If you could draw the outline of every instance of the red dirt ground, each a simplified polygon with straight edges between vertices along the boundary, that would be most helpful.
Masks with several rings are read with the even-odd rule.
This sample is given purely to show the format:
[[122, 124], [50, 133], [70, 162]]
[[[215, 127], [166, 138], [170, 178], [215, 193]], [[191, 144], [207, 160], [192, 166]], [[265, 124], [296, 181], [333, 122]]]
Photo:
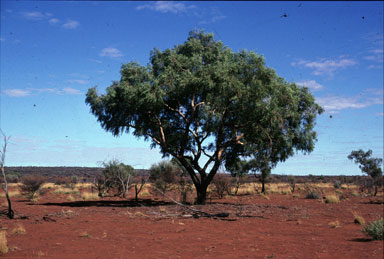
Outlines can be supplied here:
[[[9, 252], [2, 257], [7, 258], [186, 258], [362, 258], [383, 258], [383, 241], [373, 241], [360, 232], [362, 226], [354, 223], [353, 211], [364, 217], [367, 222], [383, 217], [383, 204], [370, 204], [370, 198], [351, 197], [336, 204], [327, 204], [317, 200], [305, 199], [303, 193], [300, 198], [294, 198], [290, 195], [272, 194], [268, 200], [259, 195], [235, 196], [220, 200], [214, 200], [203, 206], [192, 207], [210, 213], [230, 212], [228, 218], [212, 218], [204, 217], [196, 218], [180, 215], [190, 213], [181, 207], [161, 199], [145, 200], [135, 203], [130, 199], [108, 198], [98, 201], [84, 201], [65, 202], [65, 196], [43, 195], [37, 203], [33, 204], [22, 198], [14, 198], [13, 203], [17, 219], [12, 220], [0, 215], [0, 228], [7, 228]], [[20, 223], [26, 230], [26, 234], [12, 234], [12, 231]], [[340, 227], [331, 228], [328, 223], [339, 220]], [[23, 215], [28, 219], [21, 219]]]

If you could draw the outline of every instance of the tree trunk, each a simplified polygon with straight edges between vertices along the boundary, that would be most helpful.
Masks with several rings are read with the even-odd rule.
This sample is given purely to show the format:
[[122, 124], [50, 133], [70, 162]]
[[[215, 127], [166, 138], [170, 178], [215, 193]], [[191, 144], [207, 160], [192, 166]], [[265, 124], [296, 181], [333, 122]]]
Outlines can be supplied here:
[[208, 184], [202, 184], [199, 186], [195, 186], [196, 188], [197, 196], [196, 200], [196, 204], [203, 205], [206, 203], [207, 190]]
[[262, 193], [265, 194], [265, 181], [263, 178], [261, 182], [262, 184]]
[[378, 192], [378, 186], [375, 186], [374, 195], [375, 198]]
[[11, 202], [8, 194], [8, 190], [6, 193], [6, 197], [8, 202], [8, 211], [7, 215], [9, 219], [13, 219], [14, 217], [14, 212], [12, 208]]

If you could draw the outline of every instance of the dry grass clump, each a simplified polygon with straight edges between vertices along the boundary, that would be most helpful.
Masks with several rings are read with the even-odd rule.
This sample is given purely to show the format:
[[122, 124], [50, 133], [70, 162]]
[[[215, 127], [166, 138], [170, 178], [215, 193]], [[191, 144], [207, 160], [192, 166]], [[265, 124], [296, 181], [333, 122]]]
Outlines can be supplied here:
[[90, 200], [98, 200], [99, 198], [98, 194], [96, 193], [84, 192], [82, 193], [81, 194], [81, 199], [85, 201]]
[[17, 226], [12, 229], [11, 233], [15, 235], [22, 235], [26, 234], [26, 230], [22, 224], [17, 224]]
[[241, 186], [240, 187], [237, 194], [240, 195], [251, 195], [255, 193], [255, 186], [251, 184], [247, 183], [248, 184], [244, 184]]
[[292, 194], [292, 198], [296, 199], [299, 198], [300, 198], [300, 194], [296, 193], [294, 194]]
[[355, 191], [350, 194], [354, 197], [358, 197], [359, 195], [359, 193]]
[[76, 195], [80, 194], [79, 190], [76, 188], [68, 188], [60, 186], [55, 190], [54, 189], [53, 193], [58, 194], [72, 194]]
[[338, 196], [333, 194], [329, 195], [328, 194], [325, 198], [325, 202], [328, 203], [332, 204], [339, 203], [340, 201]]
[[55, 183], [44, 183], [43, 185], [42, 183], [41, 189], [55, 189], [56, 187]]
[[360, 215], [358, 213], [353, 211], [352, 213], [354, 217], [354, 223], [356, 224], [365, 225], [366, 223], [365, 219]]
[[340, 224], [338, 220], [334, 221], [332, 221], [328, 223], [328, 226], [332, 228], [336, 228], [340, 227]]
[[70, 195], [68, 196], [67, 197], [67, 201], [75, 201], [76, 199], [74, 196]]
[[88, 232], [84, 231], [80, 233], [79, 236], [83, 238], [90, 238], [91, 236]]
[[94, 183], [76, 183], [74, 186], [75, 188], [80, 189], [88, 189], [92, 188], [93, 184]]
[[8, 251], [7, 239], [6, 234], [7, 233], [5, 229], [0, 229], [0, 255], [6, 254]]
[[[14, 198], [21, 197], [22, 195], [20, 191], [18, 190], [11, 190], [13, 191], [8, 191], [8, 194], [10, 198]], [[0, 198], [4, 198], [6, 197], [5, 192], [1, 192], [0, 194]]]
[[146, 216], [141, 212], [137, 211], [137, 213], [136, 211], [134, 215], [137, 217], [141, 217]]

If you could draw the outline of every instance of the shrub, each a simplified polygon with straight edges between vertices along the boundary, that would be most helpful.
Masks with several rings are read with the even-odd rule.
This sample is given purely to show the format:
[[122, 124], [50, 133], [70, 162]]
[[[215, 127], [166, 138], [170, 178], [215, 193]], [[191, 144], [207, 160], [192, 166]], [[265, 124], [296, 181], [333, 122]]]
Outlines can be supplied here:
[[338, 197], [339, 196], [333, 195], [327, 195], [325, 201], [327, 203], [333, 204], [334, 203], [339, 203], [340, 201]]
[[134, 173], [134, 169], [130, 165], [126, 165], [121, 163], [117, 160], [113, 160], [103, 163], [105, 168], [103, 172], [105, 180], [104, 184], [105, 184], [108, 190], [110, 190], [114, 188], [117, 189], [117, 196], [121, 196], [125, 198], [129, 188], [130, 184], [130, 180]]
[[153, 164], [149, 170], [150, 175], [149, 180], [153, 181], [153, 185], [151, 190], [155, 195], [160, 193], [160, 194], [164, 195], [167, 191], [171, 190], [173, 183], [174, 185], [177, 181], [177, 177], [180, 173], [180, 169], [173, 163], [170, 161], [162, 161], [154, 165]]
[[372, 222], [368, 225], [365, 225], [362, 231], [364, 234], [371, 237], [375, 240], [383, 240], [384, 232], [384, 219], [382, 218], [380, 219]]
[[22, 180], [23, 185], [20, 185], [20, 188], [23, 193], [27, 195], [27, 197], [31, 200], [33, 200], [40, 189], [40, 188], [45, 181], [45, 178], [41, 176], [37, 175], [29, 175], [22, 177], [21, 182]]
[[79, 181], [77, 176], [72, 176], [71, 179], [71, 183], [73, 184], [77, 184]]
[[229, 196], [231, 193], [231, 180], [228, 175], [222, 174], [216, 174], [214, 177], [213, 181], [212, 179], [212, 184], [213, 184], [215, 188], [214, 189], [216, 193], [220, 199], [223, 198], [225, 193], [227, 193]]
[[320, 199], [322, 196], [318, 191], [314, 190], [309, 190], [306, 196], [306, 199]]
[[69, 186], [69, 185], [71, 181], [70, 181], [69, 177], [62, 176], [58, 176], [53, 179], [55, 180], [53, 180], [56, 185], [65, 185]]
[[335, 189], [340, 189], [342, 184], [341, 181], [337, 180], [336, 180], [333, 185]]
[[294, 193], [296, 186], [296, 184], [297, 182], [295, 177], [291, 175], [291, 176], [288, 177], [288, 181], [290, 185], [291, 189], [291, 192]]

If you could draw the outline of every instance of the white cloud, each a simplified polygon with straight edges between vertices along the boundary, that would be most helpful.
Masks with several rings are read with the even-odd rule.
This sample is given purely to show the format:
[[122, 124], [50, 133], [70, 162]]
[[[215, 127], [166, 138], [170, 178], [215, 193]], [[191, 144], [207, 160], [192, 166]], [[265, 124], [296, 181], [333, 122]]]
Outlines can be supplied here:
[[321, 105], [326, 111], [332, 113], [336, 113], [340, 111], [340, 110], [349, 109], [359, 109], [367, 107], [373, 105], [378, 104], [382, 104], [383, 100], [380, 98], [366, 98], [365, 100], [361, 100], [361, 98], [353, 97], [332, 96], [328, 96], [326, 97], [322, 97], [316, 98], [317, 103]]
[[370, 65], [366, 68], [371, 69], [382, 69], [382, 65]]
[[226, 16], [222, 14], [220, 10], [216, 8], [212, 8], [209, 10], [204, 10], [199, 12], [195, 12], [195, 15], [201, 19], [203, 19], [198, 23], [201, 24], [209, 24], [214, 23], [221, 20], [226, 18]]
[[82, 92], [74, 88], [67, 87], [62, 89], [54, 88], [36, 88], [18, 89], [14, 89], [4, 90], [3, 92], [7, 95], [11, 97], [24, 97], [29, 96], [33, 94], [44, 94], [44, 93], [60, 95], [66, 94], [71, 95], [75, 95], [82, 94]]
[[88, 84], [90, 82], [88, 80], [78, 79], [72, 79], [67, 81], [70, 83], [84, 84]]
[[73, 20], [69, 20], [61, 26], [64, 28], [67, 29], [75, 29], [81, 24], [77, 21]]
[[9, 96], [14, 97], [23, 97], [28, 96], [32, 93], [30, 91], [21, 89], [11, 89], [7, 90], [4, 90], [4, 93]]
[[77, 89], [71, 88], [63, 88], [62, 92], [66, 94], [75, 95], [82, 94], [82, 92]]
[[185, 12], [187, 11], [187, 9], [195, 8], [195, 6], [191, 5], [185, 5], [184, 3], [169, 1], [157, 1], [150, 4], [142, 5], [136, 7], [137, 10], [148, 9], [155, 11], [161, 12], [162, 13], [166, 13], [170, 12], [175, 14]]
[[333, 76], [336, 71], [348, 68], [357, 64], [356, 60], [345, 58], [331, 59], [327, 59], [323, 58], [318, 61], [313, 61], [301, 60], [294, 62], [291, 63], [291, 65], [296, 66], [301, 66], [312, 69], [313, 70], [312, 74], [317, 75], [326, 75]]
[[369, 51], [370, 55], [367, 55], [362, 58], [369, 61], [371, 61], [379, 63], [383, 63], [383, 58], [384, 60], [383, 53], [383, 49], [374, 49]]
[[95, 59], [87, 59], [90, 61], [95, 63], [102, 64], [103, 62], [99, 60]]
[[21, 14], [25, 19], [32, 20], [43, 20], [48, 18], [52, 16], [54, 14], [49, 13], [45, 13], [34, 11], [30, 11], [32, 12], [21, 12]]
[[314, 80], [306, 80], [304, 81], [296, 82], [296, 85], [304, 87], [308, 87], [308, 88], [313, 90], [315, 91], [320, 90], [324, 88], [324, 86], [318, 83]]
[[122, 57], [123, 55], [121, 51], [116, 48], [104, 48], [100, 53], [99, 55], [103, 57], [106, 56], [104, 57], [109, 57], [113, 58]]
[[60, 20], [56, 18], [53, 18], [49, 19], [48, 23], [49, 21], [49, 24], [54, 25], [60, 22]]

